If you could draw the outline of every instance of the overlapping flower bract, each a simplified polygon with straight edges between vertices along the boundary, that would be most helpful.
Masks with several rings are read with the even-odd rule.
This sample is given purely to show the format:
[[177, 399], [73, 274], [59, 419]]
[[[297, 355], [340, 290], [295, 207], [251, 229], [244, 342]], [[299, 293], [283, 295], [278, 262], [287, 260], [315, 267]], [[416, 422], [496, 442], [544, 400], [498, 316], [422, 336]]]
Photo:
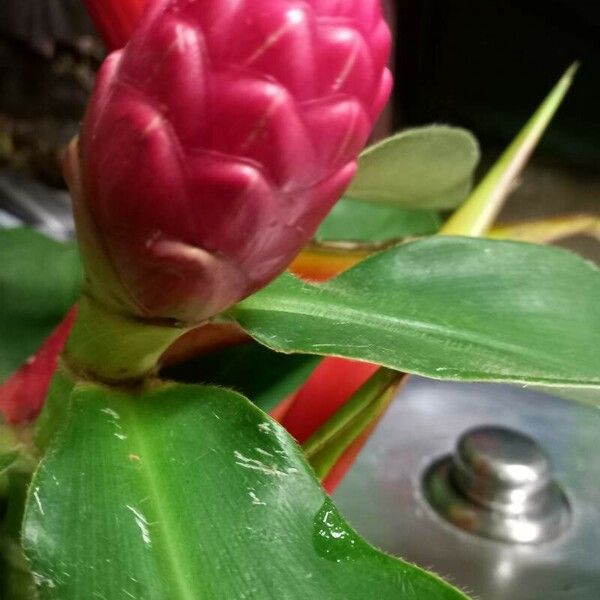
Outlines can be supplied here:
[[152, 2], [127, 47], [110, 55], [103, 66], [83, 125], [78, 154], [73, 147], [66, 171], [75, 197], [75, 210], [90, 292], [110, 307], [145, 317], [170, 318], [195, 322], [208, 318], [263, 286], [285, 269], [347, 186], [355, 171], [355, 158], [364, 145], [391, 89], [391, 77], [386, 68], [391, 41], [378, 0], [157, 0]]

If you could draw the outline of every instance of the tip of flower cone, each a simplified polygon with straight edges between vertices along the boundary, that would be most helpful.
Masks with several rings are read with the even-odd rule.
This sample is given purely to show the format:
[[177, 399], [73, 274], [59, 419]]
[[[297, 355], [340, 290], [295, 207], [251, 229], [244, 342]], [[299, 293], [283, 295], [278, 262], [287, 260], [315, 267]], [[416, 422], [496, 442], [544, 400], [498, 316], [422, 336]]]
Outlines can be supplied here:
[[120, 49], [127, 43], [136, 27], [148, 3], [148, 0], [85, 0], [85, 4], [97, 30], [108, 49], [113, 50]]

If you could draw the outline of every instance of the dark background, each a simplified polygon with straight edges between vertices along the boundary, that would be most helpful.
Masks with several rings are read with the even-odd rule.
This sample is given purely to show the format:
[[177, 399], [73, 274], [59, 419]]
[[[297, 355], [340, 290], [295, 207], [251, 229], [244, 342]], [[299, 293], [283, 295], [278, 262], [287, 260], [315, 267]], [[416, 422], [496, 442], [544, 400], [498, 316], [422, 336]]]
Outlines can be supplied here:
[[[443, 0], [385, 0], [396, 31], [395, 69], [396, 87], [392, 105], [378, 132], [382, 134], [396, 129], [433, 122], [449, 123], [470, 128], [481, 141], [484, 152], [483, 169], [491, 163], [517, 132], [573, 60], [582, 61], [577, 80], [523, 178], [522, 184], [511, 200], [502, 218], [512, 219], [575, 211], [600, 212], [600, 121], [598, 110], [600, 87], [600, 2], [593, 0], [453, 1]], [[62, 183], [57, 163], [61, 148], [76, 131], [103, 50], [84, 11], [81, 0], [0, 0], [0, 168], [24, 174], [58, 188]], [[596, 255], [598, 244], [580, 238], [570, 245], [589, 256]]]
[[[388, 0], [388, 9], [395, 14], [396, 30], [396, 85], [392, 120], [394, 129], [433, 122], [446, 122], [471, 129], [480, 140], [484, 152], [482, 170], [491, 164], [531, 115], [567, 67], [575, 60], [582, 62], [575, 82], [523, 176], [520, 186], [510, 199], [501, 218], [509, 221], [575, 212], [600, 214], [600, 3], [595, 0], [526, 0], [507, 2], [498, 1]], [[587, 256], [600, 260], [600, 243], [590, 238], [580, 236], [563, 244]]]
[[542, 147], [543, 152], [561, 157], [565, 163], [597, 169], [600, 165], [600, 116], [598, 111], [600, 87], [600, 1], [558, 0], [507, 2], [492, 1], [462, 2], [422, 0], [397, 2], [398, 20], [396, 123], [422, 123], [439, 120], [460, 124], [473, 130], [487, 144], [504, 143], [509, 133], [518, 129], [568, 66], [577, 59], [582, 63], [576, 82], [547, 136]]

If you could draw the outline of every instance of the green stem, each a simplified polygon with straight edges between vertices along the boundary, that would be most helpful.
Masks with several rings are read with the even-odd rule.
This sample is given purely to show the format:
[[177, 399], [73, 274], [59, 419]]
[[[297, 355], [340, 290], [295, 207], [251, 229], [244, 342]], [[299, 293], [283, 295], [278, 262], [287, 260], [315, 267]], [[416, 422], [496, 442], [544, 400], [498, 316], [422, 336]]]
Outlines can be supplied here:
[[315, 432], [302, 446], [305, 455], [317, 476], [322, 480], [328, 475], [332, 468], [350, 446], [387, 408], [394, 397], [398, 386], [406, 375], [386, 368], [380, 368], [338, 411]]
[[113, 384], [125, 384], [138, 382], [155, 373], [161, 356], [170, 345], [191, 328], [176, 324], [148, 321], [114, 313], [89, 296], [85, 295], [80, 300], [77, 319], [62, 358], [68, 369], [82, 378]]

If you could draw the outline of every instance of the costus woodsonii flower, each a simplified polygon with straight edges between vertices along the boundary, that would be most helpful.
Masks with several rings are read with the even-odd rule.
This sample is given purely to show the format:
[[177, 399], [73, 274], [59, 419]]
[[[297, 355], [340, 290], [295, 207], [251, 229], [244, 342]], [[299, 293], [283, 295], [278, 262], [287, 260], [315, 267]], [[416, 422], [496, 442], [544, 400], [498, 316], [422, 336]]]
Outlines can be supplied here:
[[79, 239], [88, 279], [88, 293], [113, 309], [147, 318], [167, 318], [196, 323], [212, 316], [267, 284], [287, 267], [346, 188], [355, 173], [356, 159], [389, 95], [392, 78], [387, 68], [391, 37], [378, 0], [152, 0], [128, 44], [108, 57], [100, 71], [79, 140], [70, 147], [65, 171], [74, 197]]

